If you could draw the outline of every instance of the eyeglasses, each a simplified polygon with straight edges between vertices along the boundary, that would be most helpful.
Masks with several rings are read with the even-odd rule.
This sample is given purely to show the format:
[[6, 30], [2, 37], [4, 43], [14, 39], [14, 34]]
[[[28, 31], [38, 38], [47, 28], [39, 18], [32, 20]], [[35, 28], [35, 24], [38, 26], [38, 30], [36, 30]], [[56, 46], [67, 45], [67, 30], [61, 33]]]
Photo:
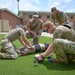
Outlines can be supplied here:
[[54, 9], [52, 10], [50, 11], [52, 12], [57, 11]]

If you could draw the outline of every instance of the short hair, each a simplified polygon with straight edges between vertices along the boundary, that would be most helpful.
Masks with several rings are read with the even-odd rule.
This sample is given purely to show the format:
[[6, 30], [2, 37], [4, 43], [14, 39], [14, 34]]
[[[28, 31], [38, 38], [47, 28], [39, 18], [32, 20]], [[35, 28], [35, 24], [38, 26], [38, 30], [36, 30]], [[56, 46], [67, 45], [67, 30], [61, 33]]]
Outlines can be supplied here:
[[51, 10], [52, 13], [54, 11], [58, 9], [56, 7], [52, 7]]
[[50, 25], [54, 25], [53, 24], [51, 21], [46, 21], [43, 25], [44, 27], [48, 27], [49, 29]]

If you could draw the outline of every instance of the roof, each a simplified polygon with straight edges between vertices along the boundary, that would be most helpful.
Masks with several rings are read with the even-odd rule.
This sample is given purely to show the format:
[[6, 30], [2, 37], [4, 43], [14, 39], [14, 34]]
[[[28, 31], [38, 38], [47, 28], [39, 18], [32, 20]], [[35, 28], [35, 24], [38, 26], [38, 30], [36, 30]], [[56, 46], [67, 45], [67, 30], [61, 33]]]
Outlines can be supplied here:
[[[39, 14], [51, 14], [51, 12], [49, 11], [38, 11]], [[24, 13], [22, 14], [26, 13], [31, 13], [32, 14], [36, 11], [19, 11], [19, 13]], [[68, 15], [75, 15], [75, 13], [73, 12], [64, 12]]]
[[0, 9], [0, 11], [6, 11], [19, 18], [22, 18], [20, 16], [11, 11], [6, 8], [2, 8], [4, 9]]
[[[46, 11], [48, 12], [44, 11], [38, 11], [39, 14], [51, 14], [51, 12], [50, 12]], [[29, 13], [33, 14], [35, 11], [19, 11], [19, 13]]]
[[68, 12], [70, 13], [66, 12], [64, 12], [68, 15], [75, 15], [75, 13], [73, 12]]

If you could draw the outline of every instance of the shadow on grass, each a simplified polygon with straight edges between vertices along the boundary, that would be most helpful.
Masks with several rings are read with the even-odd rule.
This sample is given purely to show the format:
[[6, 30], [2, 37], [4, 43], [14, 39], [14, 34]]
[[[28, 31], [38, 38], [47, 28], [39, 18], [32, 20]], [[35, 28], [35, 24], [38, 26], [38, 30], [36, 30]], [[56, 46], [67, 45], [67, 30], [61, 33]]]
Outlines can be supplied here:
[[67, 64], [62, 64], [56, 63], [52, 63], [48, 61], [43, 61], [45, 62], [39, 63], [46, 66], [48, 68], [46, 69], [53, 70], [60, 70], [65, 71], [63, 70], [68, 71], [75, 70], [75, 62], [70, 62]]

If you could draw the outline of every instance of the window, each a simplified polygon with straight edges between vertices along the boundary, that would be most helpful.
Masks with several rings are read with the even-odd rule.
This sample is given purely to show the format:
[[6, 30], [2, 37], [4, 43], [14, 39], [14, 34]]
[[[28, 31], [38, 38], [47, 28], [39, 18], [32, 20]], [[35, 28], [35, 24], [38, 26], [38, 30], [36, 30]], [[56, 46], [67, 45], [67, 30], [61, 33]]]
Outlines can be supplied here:
[[73, 16], [71, 16], [70, 19], [73, 19]]
[[32, 15], [29, 15], [29, 18], [32, 18]]
[[47, 19], [50, 19], [50, 15], [47, 15]]

